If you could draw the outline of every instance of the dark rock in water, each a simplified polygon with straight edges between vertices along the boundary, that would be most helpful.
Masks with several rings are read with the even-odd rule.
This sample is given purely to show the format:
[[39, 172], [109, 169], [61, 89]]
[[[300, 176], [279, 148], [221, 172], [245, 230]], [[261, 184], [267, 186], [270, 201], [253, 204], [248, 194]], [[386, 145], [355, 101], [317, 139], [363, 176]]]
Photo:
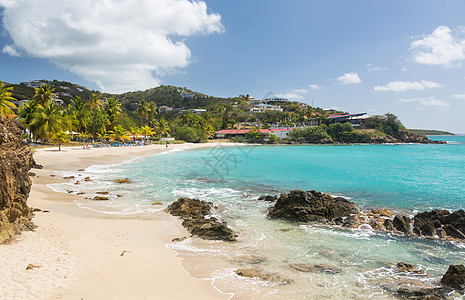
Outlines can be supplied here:
[[125, 183], [130, 183], [130, 182], [128, 178], [123, 178], [125, 179], [119, 179], [115, 180], [115, 182], [120, 184]]
[[99, 191], [101, 192], [96, 192], [96, 194], [103, 195], [107, 195], [110, 193], [107, 191]]
[[352, 214], [358, 213], [360, 209], [357, 205], [341, 197], [332, 198], [332, 196], [315, 191], [307, 191], [295, 190], [290, 192], [287, 194], [281, 194], [277, 200], [276, 204], [268, 210], [268, 216], [271, 218], [276, 218], [293, 221], [306, 222], [330, 222], [339, 217], [346, 217]]
[[332, 274], [341, 273], [342, 269], [338, 267], [328, 265], [324, 264], [314, 264], [316, 265], [297, 263], [299, 264], [289, 264], [290, 267], [296, 270], [303, 272], [317, 272], [328, 273]]
[[464, 265], [450, 265], [448, 269], [441, 279], [441, 283], [445, 286], [451, 287], [451, 288], [462, 291], [465, 290], [465, 269]]
[[393, 221], [390, 219], [385, 219], [384, 224], [383, 224], [387, 231], [394, 231]]
[[223, 222], [213, 217], [207, 218], [210, 213], [214, 205], [210, 202], [200, 201], [200, 200], [181, 197], [175, 202], [169, 205], [166, 210], [172, 215], [181, 217], [183, 220], [182, 225], [189, 230], [190, 233], [203, 239], [212, 240], [235, 241], [237, 236], [231, 229], [227, 227], [227, 223], [223, 221]]
[[343, 221], [342, 225], [345, 227], [354, 228], [354, 227], [358, 227], [360, 225], [360, 221], [357, 215], [350, 215]]
[[197, 217], [202, 218], [210, 213], [213, 207], [213, 203], [199, 200], [181, 197], [179, 199], [168, 206], [167, 210], [170, 214], [184, 218], [189, 217], [193, 218]]
[[410, 226], [410, 225], [412, 222], [412, 221], [409, 217], [405, 216], [395, 216], [392, 222], [393, 227], [398, 231], [407, 234], [411, 234], [412, 232]]
[[28, 176], [33, 177], [37, 176], [36, 175], [36, 173], [32, 172], [28, 172]]
[[446, 210], [435, 210], [431, 211], [427, 211], [419, 213], [414, 217], [413, 233], [420, 236], [424, 236], [433, 237], [437, 236], [441, 238], [449, 237], [459, 239], [465, 240], [465, 212], [462, 210], [456, 211], [452, 213]]
[[27, 200], [31, 189], [32, 182], [28, 175], [28, 173], [35, 163], [29, 146], [23, 144], [22, 137], [22, 132], [18, 126], [14, 122], [0, 116], [0, 244], [12, 238], [22, 230], [31, 230], [35, 227], [31, 220], [31, 213], [27, 204]]
[[280, 275], [276, 273], [268, 273], [259, 268], [251, 268], [247, 269], [239, 269], [235, 271], [236, 274], [240, 276], [252, 278], [258, 278], [264, 281], [267, 281], [280, 284], [290, 284], [295, 282], [291, 279], [285, 278]]
[[413, 264], [410, 264], [402, 262], [397, 262], [393, 267], [394, 270], [398, 272], [405, 272], [417, 274], [422, 274], [426, 273], [422, 270], [418, 270]]
[[91, 200], [96, 201], [108, 201], [109, 199], [108, 197], [100, 196], [96, 196]]
[[84, 181], [88, 182], [86, 181], [92, 181], [90, 177], [85, 177]]
[[63, 179], [69, 180], [74, 179], [75, 179], [75, 176], [64, 176]]
[[240, 256], [234, 259], [233, 261], [235, 262], [249, 264], [259, 264], [266, 261], [266, 259], [267, 258], [256, 255], [243, 255], [245, 256]]
[[465, 240], [465, 234], [461, 231], [459, 230], [455, 227], [451, 225], [448, 224], [443, 226], [444, 231], [446, 232], [448, 236], [459, 239]]
[[209, 218], [186, 218], [181, 224], [188, 229], [191, 234], [207, 240], [213, 240], [234, 241], [237, 239], [233, 231], [228, 227], [226, 222], [222, 222], [213, 217]]
[[258, 200], [263, 201], [272, 202], [277, 200], [278, 198], [278, 196], [263, 195], [259, 197]]

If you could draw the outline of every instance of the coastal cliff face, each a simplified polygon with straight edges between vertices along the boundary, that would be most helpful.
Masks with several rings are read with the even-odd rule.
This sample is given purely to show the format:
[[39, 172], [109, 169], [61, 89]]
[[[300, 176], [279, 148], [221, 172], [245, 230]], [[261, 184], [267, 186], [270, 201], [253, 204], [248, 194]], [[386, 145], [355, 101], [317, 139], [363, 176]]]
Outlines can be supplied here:
[[29, 146], [23, 145], [21, 131], [16, 124], [0, 116], [0, 244], [12, 238], [21, 230], [34, 228], [30, 220], [31, 216], [30, 210], [27, 204], [27, 200], [32, 184], [28, 174], [33, 164], [33, 158]]

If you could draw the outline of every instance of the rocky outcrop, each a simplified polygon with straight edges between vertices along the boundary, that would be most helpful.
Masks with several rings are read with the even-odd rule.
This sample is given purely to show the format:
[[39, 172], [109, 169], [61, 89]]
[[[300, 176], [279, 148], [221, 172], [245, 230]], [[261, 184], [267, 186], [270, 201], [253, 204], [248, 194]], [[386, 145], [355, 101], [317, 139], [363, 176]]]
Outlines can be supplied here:
[[444, 238], [465, 240], [465, 211], [459, 210], [452, 213], [446, 210], [434, 210], [432, 211], [427, 211], [419, 213], [412, 219], [406, 216], [396, 216], [393, 220], [393, 225], [396, 230], [405, 234], [410, 235], [420, 236], [446, 239]]
[[[438, 282], [431, 277], [430, 283], [412, 278], [405, 278], [403, 277], [394, 282], [392, 287], [385, 286], [389, 291], [403, 298], [424, 300], [425, 299], [462, 299], [465, 288], [465, 267], [462, 265], [450, 265], [446, 273], [442, 277], [440, 281], [440, 285], [434, 283]], [[423, 273], [418, 273], [425, 279], [427, 275]], [[411, 272], [410, 269], [404, 272]]]
[[32, 229], [34, 224], [30, 221], [31, 215], [27, 202], [32, 183], [28, 175], [28, 173], [34, 164], [34, 161], [29, 146], [22, 144], [22, 132], [15, 123], [5, 119], [0, 116], [0, 243], [12, 238], [22, 230]]
[[228, 229], [226, 222], [218, 220], [217, 218], [209, 216], [213, 207], [213, 203], [182, 197], [175, 202], [168, 206], [166, 210], [171, 214], [182, 218], [183, 220], [182, 224], [193, 236], [197, 236], [203, 239], [212, 240], [235, 241], [237, 236], [229, 227]]
[[441, 279], [441, 284], [448, 287], [452, 288], [456, 290], [463, 291], [465, 290], [465, 269], [464, 265], [450, 265], [448, 269]]
[[305, 222], [315, 222], [330, 223], [338, 221], [337, 219], [342, 219], [359, 212], [359, 207], [355, 204], [341, 197], [335, 197], [315, 191], [307, 191], [295, 190], [290, 192], [287, 194], [281, 194], [277, 200], [276, 204], [268, 210], [268, 217], [292, 221]]

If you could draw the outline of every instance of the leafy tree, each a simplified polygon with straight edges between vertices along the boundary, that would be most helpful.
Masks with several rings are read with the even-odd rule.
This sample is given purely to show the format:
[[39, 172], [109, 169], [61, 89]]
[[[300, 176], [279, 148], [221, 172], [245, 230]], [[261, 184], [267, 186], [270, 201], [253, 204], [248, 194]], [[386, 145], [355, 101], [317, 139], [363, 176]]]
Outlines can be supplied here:
[[160, 139], [162, 135], [166, 135], [169, 136], [169, 134], [171, 130], [169, 126], [168, 122], [166, 122], [164, 118], [161, 118], [157, 123], [155, 130], [160, 136]]
[[177, 128], [175, 134], [176, 139], [185, 141], [186, 142], [198, 143], [203, 142], [207, 142], [208, 138], [207, 134], [204, 130], [200, 129], [196, 129], [185, 125]]
[[34, 99], [38, 105], [46, 106], [45, 105], [50, 102], [55, 98], [55, 94], [53, 93], [54, 89], [50, 87], [51, 86], [45, 83], [40, 86], [41, 87], [35, 88], [35, 94], [33, 98]]
[[0, 115], [2, 116], [6, 116], [13, 115], [12, 107], [13, 108], [17, 108], [16, 107], [11, 101], [15, 101], [15, 98], [11, 97], [13, 93], [9, 92], [14, 88], [10, 87], [5, 87], [3, 82], [1, 80], [0, 82]]
[[98, 94], [92, 94], [90, 101], [90, 107], [92, 114], [92, 136], [95, 141], [96, 133], [96, 122], [98, 113], [99, 113], [104, 105]]
[[83, 101], [81, 97], [79, 96], [78, 96], [71, 100], [71, 104], [69, 108], [71, 110], [71, 114], [73, 117], [77, 131], [81, 133], [85, 132], [90, 122], [89, 103], [85, 101]]
[[114, 129], [115, 125], [118, 116], [122, 111], [120, 107], [121, 107], [121, 105], [117, 99], [113, 97], [108, 97], [110, 98], [107, 98], [104, 105], [104, 109], [108, 117], [108, 122], [109, 122], [108, 126], [107, 126], [109, 130]]
[[71, 142], [69, 138], [69, 135], [62, 131], [59, 131], [52, 135], [51, 139], [54, 143], [56, 145], [57, 143], [59, 147], [59, 151], [61, 151], [61, 145], [64, 144], [71, 144]]
[[119, 141], [124, 142], [125, 140], [129, 140], [131, 138], [127, 135], [128, 133], [121, 125], [116, 125], [118, 126], [115, 126], [114, 130], [109, 132], [110, 133], [109, 137], [113, 140], [115, 141]]
[[26, 127], [30, 129], [31, 129], [31, 124], [33, 117], [33, 116], [36, 111], [38, 106], [34, 100], [30, 100], [18, 108], [18, 114], [20, 118], [20, 122]]
[[62, 130], [64, 127], [63, 117], [60, 108], [52, 103], [45, 103], [45, 106], [38, 105], [37, 110], [33, 113], [30, 128], [36, 138], [40, 139], [45, 140], [56, 133]]
[[148, 122], [152, 127], [155, 127], [157, 125], [157, 121], [155, 119], [155, 115], [157, 115], [157, 112], [158, 108], [155, 102], [152, 101], [148, 103], [148, 112], [147, 116]]
[[147, 140], [147, 136], [152, 136], [154, 133], [153, 129], [148, 126], [144, 126], [140, 128], [140, 132], [143, 136], [144, 134], [145, 140]]
[[261, 134], [258, 128], [257, 129], [249, 131], [250, 132], [245, 133], [245, 138], [248, 142], [253, 143], [263, 143], [265, 139], [266, 135], [265, 134]]
[[150, 112], [150, 108], [148, 102], [144, 99], [142, 99], [139, 103], [139, 105], [137, 109], [136, 108], [136, 113], [141, 119], [145, 119], [145, 124], [148, 125], [148, 120]]

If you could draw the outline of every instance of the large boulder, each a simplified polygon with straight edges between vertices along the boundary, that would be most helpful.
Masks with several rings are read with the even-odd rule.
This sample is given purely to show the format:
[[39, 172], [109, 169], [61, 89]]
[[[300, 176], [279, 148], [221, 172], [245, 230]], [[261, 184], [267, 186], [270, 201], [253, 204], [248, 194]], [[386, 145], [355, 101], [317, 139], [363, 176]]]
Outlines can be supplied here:
[[464, 265], [450, 265], [448, 269], [441, 279], [441, 283], [442, 285], [450, 287], [457, 290], [464, 290], [465, 288], [465, 269]]
[[419, 213], [413, 218], [413, 233], [420, 236], [436, 237], [437, 236], [441, 238], [446, 237], [465, 240], [465, 213], [462, 209], [451, 213], [446, 210], [433, 210]]
[[410, 234], [412, 233], [411, 226], [412, 220], [407, 216], [395, 216], [393, 220], [392, 221], [392, 225], [394, 228], [396, 230], [405, 234]]
[[30, 221], [31, 215], [27, 202], [32, 183], [28, 175], [29, 171], [35, 163], [29, 146], [22, 143], [22, 132], [15, 123], [0, 116], [0, 244], [12, 238], [22, 230], [32, 229], [34, 224]]
[[181, 197], [170, 205], [165, 209], [171, 214], [182, 218], [183, 220], [182, 224], [193, 236], [197, 236], [203, 239], [212, 240], [235, 241], [237, 236], [228, 226], [226, 222], [221, 221], [214, 217], [208, 217], [213, 207], [213, 203], [189, 198]]
[[293, 190], [286, 194], [281, 194], [275, 205], [268, 210], [268, 216], [271, 218], [275, 218], [293, 221], [304, 222], [316, 222], [331, 223], [334, 219], [347, 217], [360, 211], [359, 207], [355, 204], [341, 197], [335, 197], [312, 190], [312, 191]]

